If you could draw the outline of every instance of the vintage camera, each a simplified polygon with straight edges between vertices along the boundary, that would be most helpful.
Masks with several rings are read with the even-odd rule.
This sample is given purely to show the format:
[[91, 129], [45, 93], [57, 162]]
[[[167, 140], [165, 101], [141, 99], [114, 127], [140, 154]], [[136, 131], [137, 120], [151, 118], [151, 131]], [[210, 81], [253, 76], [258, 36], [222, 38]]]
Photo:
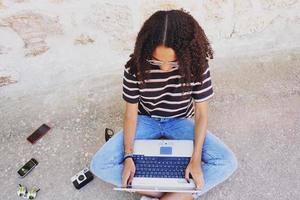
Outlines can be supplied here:
[[86, 167], [71, 178], [71, 182], [72, 182], [76, 189], [80, 189], [81, 188], [91, 181], [92, 181], [94, 177], [92, 173], [90, 172], [89, 168]]

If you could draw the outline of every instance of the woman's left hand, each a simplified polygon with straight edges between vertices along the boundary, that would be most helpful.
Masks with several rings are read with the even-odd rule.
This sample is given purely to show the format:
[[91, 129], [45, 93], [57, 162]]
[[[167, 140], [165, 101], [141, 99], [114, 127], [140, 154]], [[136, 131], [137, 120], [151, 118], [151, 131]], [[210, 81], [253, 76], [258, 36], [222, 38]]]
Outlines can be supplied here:
[[199, 161], [191, 159], [185, 171], [185, 179], [189, 181], [189, 174], [191, 173], [192, 176], [196, 186], [196, 189], [201, 190], [204, 185], [204, 181], [203, 174], [201, 166], [201, 161]]

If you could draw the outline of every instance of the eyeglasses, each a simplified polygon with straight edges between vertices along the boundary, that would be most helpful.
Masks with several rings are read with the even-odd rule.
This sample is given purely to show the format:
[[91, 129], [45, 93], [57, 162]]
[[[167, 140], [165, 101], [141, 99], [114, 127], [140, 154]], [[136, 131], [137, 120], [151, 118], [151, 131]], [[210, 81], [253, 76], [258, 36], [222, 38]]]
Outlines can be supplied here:
[[[152, 59], [146, 59], [146, 61], [152, 65], [159, 66], [160, 66], [165, 62], [161, 61], [160, 61]], [[179, 65], [180, 64], [176, 61], [165, 61], [172, 67], [178, 67]]]

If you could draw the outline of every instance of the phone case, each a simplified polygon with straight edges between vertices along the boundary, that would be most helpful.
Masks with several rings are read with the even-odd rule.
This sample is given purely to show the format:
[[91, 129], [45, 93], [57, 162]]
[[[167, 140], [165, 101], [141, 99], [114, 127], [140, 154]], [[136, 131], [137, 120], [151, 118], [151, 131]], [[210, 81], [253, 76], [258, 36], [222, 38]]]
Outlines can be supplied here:
[[19, 173], [20, 177], [24, 177], [30, 172], [38, 165], [38, 161], [35, 159], [33, 158], [31, 159], [18, 170], [18, 175]]
[[39, 139], [47, 133], [51, 128], [46, 124], [42, 124], [39, 128], [34, 131], [31, 135], [27, 137], [27, 140], [32, 144], [36, 143]]

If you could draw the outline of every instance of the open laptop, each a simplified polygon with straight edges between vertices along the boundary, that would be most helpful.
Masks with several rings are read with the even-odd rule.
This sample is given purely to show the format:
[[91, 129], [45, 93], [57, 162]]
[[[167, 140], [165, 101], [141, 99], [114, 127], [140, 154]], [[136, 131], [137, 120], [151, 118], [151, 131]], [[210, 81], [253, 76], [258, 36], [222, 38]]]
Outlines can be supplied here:
[[185, 178], [185, 170], [189, 162], [193, 152], [193, 140], [183, 140], [156, 139], [152, 140], [134, 140], [134, 160], [136, 169], [131, 186], [123, 187], [114, 187], [114, 190], [129, 191], [145, 191], [168, 192], [187, 192], [194, 193], [200, 191], [195, 189], [195, 184], [191, 176], [189, 178], [190, 183], [187, 182]]

